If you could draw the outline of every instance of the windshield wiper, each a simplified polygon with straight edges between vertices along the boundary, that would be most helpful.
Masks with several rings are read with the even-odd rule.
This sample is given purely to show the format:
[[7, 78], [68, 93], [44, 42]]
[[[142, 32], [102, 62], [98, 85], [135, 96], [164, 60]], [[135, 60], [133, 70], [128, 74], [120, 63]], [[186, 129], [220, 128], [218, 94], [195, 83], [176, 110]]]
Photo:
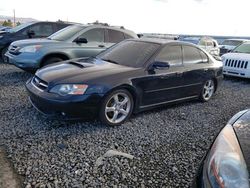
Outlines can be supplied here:
[[114, 64], [118, 64], [119, 63], [115, 61], [110, 59], [101, 59], [101, 60], [109, 62]]

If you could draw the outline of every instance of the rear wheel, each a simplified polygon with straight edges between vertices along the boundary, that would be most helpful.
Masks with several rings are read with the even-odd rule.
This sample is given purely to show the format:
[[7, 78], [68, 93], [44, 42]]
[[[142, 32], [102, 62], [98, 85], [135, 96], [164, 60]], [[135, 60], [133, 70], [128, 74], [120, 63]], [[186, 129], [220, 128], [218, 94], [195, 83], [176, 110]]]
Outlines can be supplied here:
[[8, 47], [6, 47], [2, 49], [1, 54], [1, 60], [5, 63], [9, 62], [8, 61], [8, 59], [5, 55], [6, 51], [7, 53]]
[[53, 57], [46, 59], [42, 65], [42, 67], [45, 66], [55, 63], [62, 61], [63, 61], [63, 59], [59, 57]]
[[215, 85], [214, 80], [210, 79], [211, 80], [208, 80], [204, 83], [201, 94], [200, 95], [200, 99], [202, 102], [206, 102], [210, 100], [213, 95], [215, 91]]
[[99, 113], [99, 117], [102, 123], [106, 124], [107, 125], [114, 126], [119, 125], [126, 121], [131, 115], [134, 107], [133, 98], [131, 94], [127, 90], [123, 89], [119, 89], [114, 91], [107, 96], [104, 100], [101, 106], [100, 112]]

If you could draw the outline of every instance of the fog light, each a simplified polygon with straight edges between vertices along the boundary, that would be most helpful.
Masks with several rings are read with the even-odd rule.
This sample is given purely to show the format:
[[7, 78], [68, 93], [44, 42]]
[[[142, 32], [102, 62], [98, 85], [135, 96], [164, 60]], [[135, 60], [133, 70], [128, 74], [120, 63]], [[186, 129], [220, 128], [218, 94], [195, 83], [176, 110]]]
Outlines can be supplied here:
[[64, 117], [66, 114], [65, 112], [61, 112], [61, 113]]

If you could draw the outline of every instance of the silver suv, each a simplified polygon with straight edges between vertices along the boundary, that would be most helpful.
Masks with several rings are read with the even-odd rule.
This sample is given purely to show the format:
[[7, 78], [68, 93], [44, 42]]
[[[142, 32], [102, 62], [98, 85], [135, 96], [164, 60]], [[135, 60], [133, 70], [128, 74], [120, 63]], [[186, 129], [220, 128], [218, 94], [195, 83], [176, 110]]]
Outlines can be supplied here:
[[75, 25], [69, 26], [57, 32], [45, 39], [38, 39], [22, 40], [14, 42], [11, 44], [6, 54], [5, 54], [8, 58], [9, 63], [13, 64], [18, 67], [24, 70], [33, 72], [39, 68], [44, 66], [50, 64], [57, 62], [74, 58], [94, 56], [104, 50], [121, 41], [125, 39], [134, 38], [138, 38], [134, 32], [127, 30], [122, 27], [112, 27], [105, 24], [97, 24], [79, 25]]

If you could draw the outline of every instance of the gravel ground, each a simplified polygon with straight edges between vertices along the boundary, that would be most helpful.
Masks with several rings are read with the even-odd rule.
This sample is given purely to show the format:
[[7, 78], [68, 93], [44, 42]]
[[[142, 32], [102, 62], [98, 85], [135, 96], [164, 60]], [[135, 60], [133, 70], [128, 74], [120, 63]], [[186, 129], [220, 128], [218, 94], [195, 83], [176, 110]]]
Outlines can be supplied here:
[[[24, 178], [24, 187], [139, 187], [190, 187], [199, 165], [200, 161], [214, 138], [232, 115], [239, 111], [250, 107], [250, 81], [232, 78], [224, 80], [216, 95], [207, 103], [202, 103], [195, 101], [164, 107], [138, 114], [122, 126], [112, 128], [105, 126], [94, 120], [86, 122], [68, 122], [48, 119], [37, 112], [28, 101], [24, 86], [26, 80], [33, 75], [24, 72], [10, 65], [0, 64], [0, 142], [7, 152], [17, 173]], [[114, 151], [124, 152], [113, 156]], [[127, 156], [123, 153], [131, 155]]]

